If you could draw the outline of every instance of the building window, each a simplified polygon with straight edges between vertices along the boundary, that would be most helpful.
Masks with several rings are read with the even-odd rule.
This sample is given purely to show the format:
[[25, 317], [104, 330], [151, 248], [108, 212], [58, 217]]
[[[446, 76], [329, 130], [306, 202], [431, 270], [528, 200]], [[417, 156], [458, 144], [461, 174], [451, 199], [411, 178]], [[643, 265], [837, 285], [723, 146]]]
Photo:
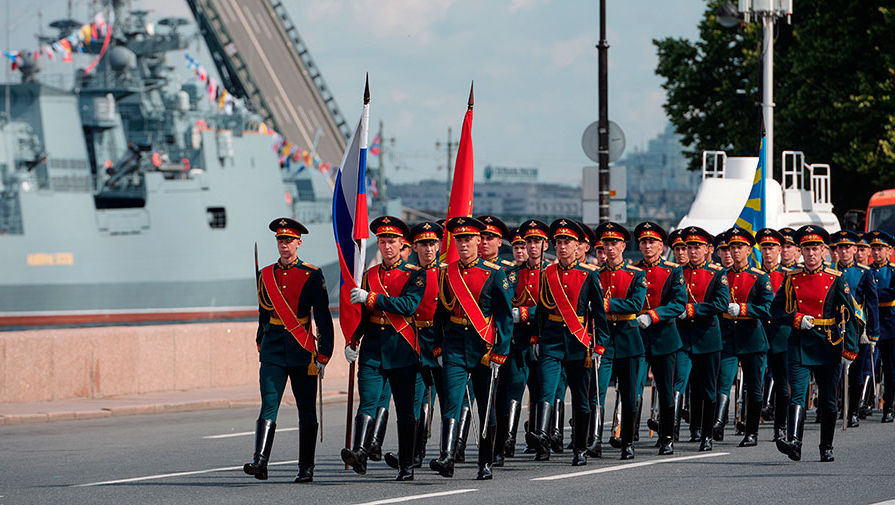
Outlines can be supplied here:
[[226, 227], [226, 212], [224, 207], [207, 207], [207, 215], [208, 221], [210, 228], [215, 229], [222, 229]]

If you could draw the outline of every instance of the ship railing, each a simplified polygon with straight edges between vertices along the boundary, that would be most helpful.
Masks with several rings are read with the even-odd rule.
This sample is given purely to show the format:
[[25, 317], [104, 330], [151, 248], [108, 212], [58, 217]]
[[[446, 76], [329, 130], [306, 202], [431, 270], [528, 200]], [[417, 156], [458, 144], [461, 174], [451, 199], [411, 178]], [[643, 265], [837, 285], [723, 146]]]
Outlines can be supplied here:
[[725, 176], [727, 155], [725, 151], [703, 151], [702, 156], [702, 179], [704, 180], [708, 178], [724, 178]]
[[792, 212], [814, 211], [828, 212], [832, 211], [830, 180], [830, 165], [821, 163], [813, 164], [806, 163], [804, 153], [800, 151], [788, 151], [782, 151], [781, 160], [781, 184], [785, 211]]

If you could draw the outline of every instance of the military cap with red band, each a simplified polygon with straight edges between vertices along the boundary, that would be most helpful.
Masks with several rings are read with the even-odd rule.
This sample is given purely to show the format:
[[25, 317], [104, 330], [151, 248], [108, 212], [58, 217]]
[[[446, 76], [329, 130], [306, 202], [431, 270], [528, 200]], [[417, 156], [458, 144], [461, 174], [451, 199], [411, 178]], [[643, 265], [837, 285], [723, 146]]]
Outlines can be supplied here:
[[723, 249], [728, 247], [729, 245], [727, 241], [727, 232], [722, 232], [714, 237], [714, 245], [715, 249]]
[[453, 236], [476, 235], [480, 235], [485, 226], [481, 221], [471, 217], [461, 217], [449, 218], [445, 223], [445, 227]]
[[681, 230], [683, 241], [687, 244], [700, 244], [709, 245], [713, 243], [714, 237], [701, 227], [691, 226]]
[[795, 238], [799, 246], [814, 244], [829, 244], [829, 233], [824, 228], [814, 225], [807, 225], [801, 227], [796, 231]]
[[595, 232], [598, 241], [613, 240], [618, 240], [627, 242], [631, 236], [629, 231], [623, 226], [617, 223], [611, 222], [604, 222], [596, 227]]
[[269, 229], [275, 232], [277, 238], [285, 237], [290, 238], [300, 238], [300, 236], [309, 233], [306, 227], [294, 219], [284, 217], [273, 220], [269, 225]]
[[506, 224], [496, 217], [491, 215], [482, 215], [477, 217], [478, 220], [483, 223], [484, 227], [482, 231], [483, 234], [489, 234], [497, 236], [503, 239], [509, 238], [509, 230]]
[[637, 242], [649, 239], [658, 240], [664, 243], [668, 237], [667, 233], [661, 226], [654, 222], [642, 222], [635, 227], [634, 232], [634, 236]]
[[755, 237], [747, 230], [738, 226], [734, 226], [725, 232], [728, 246], [732, 246], [735, 244], [743, 244], [751, 247], [755, 245]]
[[519, 228], [524, 239], [533, 238], [531, 237], [547, 239], [548, 238], [549, 226], [544, 222], [534, 219], [529, 219], [522, 223]]
[[525, 244], [525, 240], [522, 235], [520, 228], [517, 227], [512, 229], [511, 237], [510, 241], [512, 245], [516, 245]]
[[760, 245], [783, 245], [785, 240], [784, 236], [778, 231], [771, 228], [763, 228], [756, 233], [755, 240]]
[[570, 238], [574, 240], [581, 241], [584, 239], [584, 234], [577, 222], [571, 219], [562, 218], [556, 220], [550, 225], [549, 232], [550, 237], [554, 240], [561, 237]]
[[397, 217], [389, 216], [381, 216], [375, 219], [374, 219], [370, 226], [370, 230], [378, 237], [396, 237], [405, 238], [410, 234], [410, 230], [407, 224]]
[[418, 223], [411, 228], [410, 236], [412, 237], [411, 241], [414, 243], [422, 241], [431, 240], [440, 241], [443, 235], [443, 228], [435, 222], [431, 222], [427, 221], [427, 222]]
[[668, 242], [671, 247], [675, 247], [680, 245], [684, 245], [686, 244], [684, 231], [681, 229], [676, 229], [668, 234]]

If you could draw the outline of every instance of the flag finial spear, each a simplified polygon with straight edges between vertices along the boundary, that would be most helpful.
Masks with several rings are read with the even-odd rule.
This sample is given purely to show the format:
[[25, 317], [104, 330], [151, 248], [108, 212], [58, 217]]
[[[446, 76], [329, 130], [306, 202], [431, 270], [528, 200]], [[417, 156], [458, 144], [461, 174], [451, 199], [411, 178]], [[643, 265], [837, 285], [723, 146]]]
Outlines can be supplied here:
[[474, 105], [474, 98], [473, 93], [474, 81], [471, 81], [470, 91], [469, 95], [468, 104], [468, 110], [472, 110]]
[[369, 81], [369, 73], [367, 73], [366, 76], [365, 88], [364, 93], [364, 103], [365, 105], [369, 104], [370, 100]]

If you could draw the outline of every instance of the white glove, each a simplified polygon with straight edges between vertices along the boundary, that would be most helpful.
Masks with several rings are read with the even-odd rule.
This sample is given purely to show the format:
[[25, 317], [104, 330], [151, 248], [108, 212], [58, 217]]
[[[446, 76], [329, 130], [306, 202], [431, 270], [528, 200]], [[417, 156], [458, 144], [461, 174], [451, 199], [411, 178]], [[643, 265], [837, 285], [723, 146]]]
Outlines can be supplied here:
[[360, 288], [353, 288], [350, 292], [350, 303], [356, 304], [359, 303], [366, 303], [369, 293], [367, 291]]
[[730, 303], [727, 309], [727, 313], [731, 316], [735, 317], [740, 315], [740, 308], [739, 304], [734, 303]]
[[358, 350], [349, 345], [345, 347], [345, 352], [344, 350], [346, 360], [349, 364], [355, 362], [359, 354]]
[[876, 342], [872, 341], [871, 341], [869, 345], [870, 345], [870, 350], [869, 350], [871, 357], [873, 357], [875, 353], [876, 346]]
[[845, 373], [847, 374], [850, 367], [852, 363], [852, 361], [843, 356], [841, 359], [841, 364]]
[[327, 365], [316, 360], [316, 365], [320, 379], [322, 380], [324, 375], [324, 371], [326, 366]]
[[800, 329], [805, 330], [809, 330], [814, 327], [814, 317], [809, 315], [805, 315], [802, 319], [800, 325]]
[[436, 360], [438, 364], [438, 366], [443, 368], [443, 357], [444, 356], [440, 355], [436, 357]]
[[491, 373], [495, 375], [498, 371], [501, 365], [500, 364], [495, 362], [496, 361], [491, 361], [490, 364]]
[[514, 324], [515, 323], [519, 323], [521, 320], [521, 313], [519, 308], [517, 307], [513, 307], [511, 311]]
[[593, 354], [592, 352], [592, 357], [593, 365], [595, 369], [599, 369], [601, 362], [602, 355], [599, 354], [595, 352]]
[[677, 317], [682, 320], [686, 319], [687, 317], [687, 312], [685, 311], [678, 316]]
[[640, 329], [645, 329], [652, 324], [652, 318], [647, 314], [642, 314], [637, 316], [636, 320]]

